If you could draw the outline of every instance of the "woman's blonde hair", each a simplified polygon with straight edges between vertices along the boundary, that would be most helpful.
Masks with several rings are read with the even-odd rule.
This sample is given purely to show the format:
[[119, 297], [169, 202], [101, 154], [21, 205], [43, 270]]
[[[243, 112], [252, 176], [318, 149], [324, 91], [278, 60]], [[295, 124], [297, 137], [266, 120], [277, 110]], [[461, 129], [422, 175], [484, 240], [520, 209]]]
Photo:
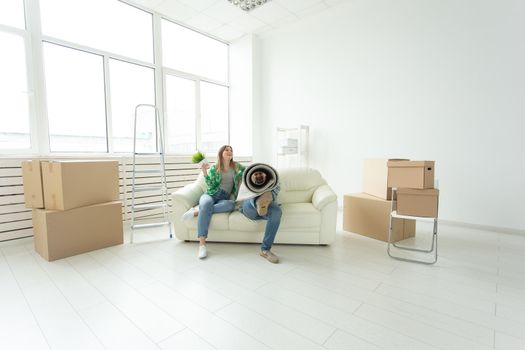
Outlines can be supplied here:
[[[219, 171], [223, 171], [224, 169], [225, 163], [224, 165], [222, 154], [227, 147], [229, 147], [232, 151], [233, 153], [233, 148], [229, 145], [223, 145], [219, 150], [218, 152], [216, 165], [216, 169]], [[230, 162], [230, 168], [235, 169], [236, 165], [236, 163], [233, 159], [233, 156]]]

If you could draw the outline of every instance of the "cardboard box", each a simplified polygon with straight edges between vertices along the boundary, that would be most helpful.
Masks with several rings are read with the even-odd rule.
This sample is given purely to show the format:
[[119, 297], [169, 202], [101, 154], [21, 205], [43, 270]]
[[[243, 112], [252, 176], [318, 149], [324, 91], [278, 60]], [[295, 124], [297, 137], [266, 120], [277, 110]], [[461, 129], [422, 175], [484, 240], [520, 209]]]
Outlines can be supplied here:
[[27, 208], [44, 208], [44, 200], [42, 184], [41, 162], [38, 160], [30, 160], [28, 161], [22, 161], [22, 171], [23, 183], [25, 206]]
[[399, 188], [396, 193], [397, 199], [397, 213], [401, 215], [405, 215], [425, 217], [438, 217], [438, 205], [439, 191], [436, 189], [425, 189], [423, 190], [419, 189]]
[[44, 193], [44, 204], [46, 209], [59, 210], [66, 210], [101, 203], [119, 200], [119, 186], [118, 165], [118, 161], [46, 161], [42, 163], [42, 177]]
[[43, 209], [34, 209], [32, 214], [35, 250], [46, 260], [51, 261], [123, 243], [123, 230], [121, 202], [117, 201], [89, 206], [63, 211], [59, 211]]
[[429, 189], [434, 187], [434, 161], [390, 161], [387, 163], [388, 167], [388, 187], [404, 188]]
[[[343, 222], [343, 230], [348, 231], [366, 236], [386, 242], [388, 241], [391, 206], [391, 201], [384, 200], [365, 193], [344, 195]], [[415, 236], [416, 228], [416, 224], [415, 220], [399, 219], [394, 219], [393, 224], [393, 242], [395, 242]]]
[[388, 187], [388, 169], [387, 162], [402, 161], [407, 159], [365, 159], [363, 163], [363, 192], [387, 200], [391, 200], [391, 187]]

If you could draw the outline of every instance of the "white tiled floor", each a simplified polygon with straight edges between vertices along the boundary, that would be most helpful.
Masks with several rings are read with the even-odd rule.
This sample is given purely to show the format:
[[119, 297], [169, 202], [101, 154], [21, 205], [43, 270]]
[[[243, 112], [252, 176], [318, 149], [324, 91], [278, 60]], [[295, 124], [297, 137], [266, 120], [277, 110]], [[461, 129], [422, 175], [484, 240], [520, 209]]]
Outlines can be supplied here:
[[[281, 264], [273, 265], [258, 256], [258, 246], [247, 244], [208, 244], [209, 259], [198, 261], [196, 244], [166, 239], [167, 233], [153, 231], [136, 233], [136, 243], [113, 247], [49, 263], [34, 252], [32, 238], [0, 243], [0, 349], [226, 349], [376, 349], [525, 349], [525, 236], [440, 225], [439, 258], [437, 265], [429, 266], [397, 261], [387, 257], [384, 243], [339, 230], [334, 244], [326, 247], [276, 245], [273, 250], [281, 257]], [[423, 234], [418, 234], [418, 244], [423, 240]]]

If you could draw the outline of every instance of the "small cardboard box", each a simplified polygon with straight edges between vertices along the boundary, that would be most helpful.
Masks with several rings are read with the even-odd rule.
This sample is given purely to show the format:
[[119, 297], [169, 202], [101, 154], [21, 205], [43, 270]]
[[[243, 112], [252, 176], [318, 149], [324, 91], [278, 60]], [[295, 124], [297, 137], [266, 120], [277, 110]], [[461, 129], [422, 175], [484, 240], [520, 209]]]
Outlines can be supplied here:
[[[344, 195], [343, 222], [343, 230], [348, 231], [366, 236], [386, 242], [388, 241], [391, 206], [391, 201], [384, 200], [368, 194], [362, 193]], [[393, 237], [393, 242], [395, 242], [415, 236], [416, 228], [416, 224], [415, 220], [399, 219], [394, 219], [392, 231]]]
[[34, 241], [35, 250], [46, 260], [51, 261], [123, 243], [123, 228], [121, 202], [117, 201], [89, 206], [63, 211], [59, 211], [43, 209], [33, 209], [32, 217], [33, 221]]
[[41, 162], [38, 160], [29, 160], [27, 161], [22, 161], [22, 171], [23, 183], [25, 206], [27, 208], [44, 208], [44, 200], [42, 184]]
[[388, 167], [388, 187], [403, 188], [428, 189], [434, 187], [434, 161], [390, 161], [387, 163]]
[[407, 159], [365, 159], [363, 163], [363, 192], [387, 200], [391, 200], [391, 187], [388, 187], [388, 168], [387, 163], [389, 162], [402, 161]]
[[396, 193], [397, 197], [397, 214], [404, 215], [426, 217], [438, 217], [438, 206], [439, 190], [435, 189], [425, 189], [423, 190], [419, 189], [399, 188]]
[[46, 209], [57, 210], [66, 210], [101, 203], [119, 200], [119, 186], [118, 165], [118, 161], [46, 161], [42, 163], [42, 177], [44, 193], [44, 204]]

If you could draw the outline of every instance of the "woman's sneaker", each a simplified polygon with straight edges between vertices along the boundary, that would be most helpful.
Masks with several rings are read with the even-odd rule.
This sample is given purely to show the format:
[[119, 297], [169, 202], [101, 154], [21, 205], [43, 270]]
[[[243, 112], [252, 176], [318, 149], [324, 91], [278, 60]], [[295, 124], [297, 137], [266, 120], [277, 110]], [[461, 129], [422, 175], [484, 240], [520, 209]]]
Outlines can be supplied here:
[[279, 262], [279, 258], [269, 250], [265, 251], [261, 251], [260, 256], [264, 257], [266, 259], [270, 262], [273, 263], [277, 263]]
[[197, 211], [194, 207], [192, 207], [186, 212], [182, 215], [182, 220], [186, 221], [191, 219], [197, 215], [195, 215]]
[[198, 257], [199, 259], [203, 259], [207, 257], [207, 252], [206, 245], [199, 245], [198, 253]]
[[272, 201], [272, 191], [268, 191], [264, 193], [256, 200], [256, 208], [259, 215], [260, 216], [264, 216], [268, 213], [268, 208]]

